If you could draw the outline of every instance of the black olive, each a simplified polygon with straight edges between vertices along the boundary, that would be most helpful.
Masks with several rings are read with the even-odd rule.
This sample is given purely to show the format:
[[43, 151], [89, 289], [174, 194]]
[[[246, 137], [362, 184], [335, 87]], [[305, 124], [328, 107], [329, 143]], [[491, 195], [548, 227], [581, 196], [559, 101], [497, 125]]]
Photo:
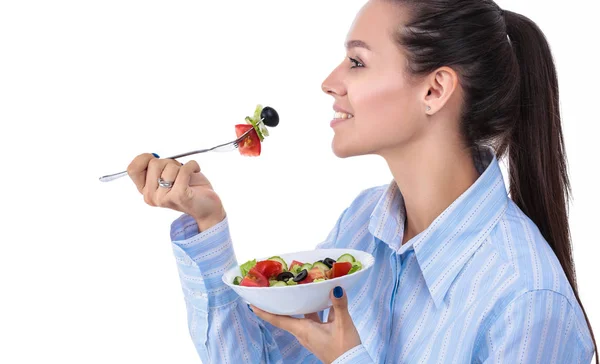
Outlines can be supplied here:
[[272, 108], [268, 106], [267, 106], [263, 108], [263, 109], [260, 116], [266, 126], [272, 127], [276, 127], [279, 123], [279, 116], [277, 112]]
[[294, 278], [294, 274], [290, 272], [283, 272], [279, 274], [276, 279], [279, 281], [282, 281], [287, 282], [289, 279]]
[[336, 261], [333, 259], [329, 258], [325, 258], [323, 261], [323, 263], [327, 266], [329, 267], [327, 268], [332, 268], [333, 265]]
[[293, 278], [294, 283], [295, 282], [299, 282], [302, 281], [307, 278], [308, 274], [307, 270], [305, 269], [303, 269], [297, 276]]

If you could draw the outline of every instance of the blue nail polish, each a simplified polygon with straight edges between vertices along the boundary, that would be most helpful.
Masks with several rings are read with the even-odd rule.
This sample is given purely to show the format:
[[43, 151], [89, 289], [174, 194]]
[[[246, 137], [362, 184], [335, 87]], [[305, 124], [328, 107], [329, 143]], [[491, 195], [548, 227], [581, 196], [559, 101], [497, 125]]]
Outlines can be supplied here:
[[249, 306], [251, 305], [247, 305], [250, 311], [253, 312], [252, 308]]
[[156, 153], [152, 153], [152, 154], [155, 158], [159, 158], [161, 157], [157, 154]]
[[336, 286], [333, 291], [334, 296], [339, 299], [340, 298], [343, 296], [343, 290], [340, 286]]

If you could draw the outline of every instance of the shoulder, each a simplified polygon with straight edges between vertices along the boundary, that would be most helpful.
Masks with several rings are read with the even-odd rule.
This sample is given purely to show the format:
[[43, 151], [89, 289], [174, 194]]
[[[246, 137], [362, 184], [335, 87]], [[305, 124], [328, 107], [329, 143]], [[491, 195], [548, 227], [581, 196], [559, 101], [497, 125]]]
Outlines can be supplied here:
[[354, 223], [358, 220], [363, 221], [368, 220], [375, 207], [385, 194], [390, 184], [385, 184], [361, 190], [353, 199], [344, 212], [341, 220], [341, 224], [346, 225], [350, 223]]
[[573, 305], [569, 298], [557, 292], [547, 289], [527, 290], [516, 296], [494, 316], [494, 320], [490, 322], [480, 334], [476, 345], [476, 351], [482, 362], [487, 358], [496, 357], [504, 357], [505, 362], [542, 362], [546, 363], [589, 362], [593, 356], [594, 346], [585, 320], [581, 320], [578, 315], [578, 307]]
[[513, 201], [509, 201], [505, 214], [500, 220], [490, 236], [488, 248], [496, 252], [501, 258], [506, 271], [504, 285], [505, 291], [494, 304], [496, 314], [492, 314], [490, 318], [506, 315], [512, 312], [530, 313], [528, 318], [542, 322], [564, 319], [571, 320], [580, 343], [585, 346], [589, 341], [589, 333], [584, 315], [561, 265], [552, 248], [543, 236], [535, 224]]
[[354, 207], [368, 205], [375, 206], [378, 201], [386, 192], [390, 185], [391, 184], [385, 184], [365, 189], [359, 192], [352, 202], [350, 207]]
[[[377, 204], [384, 195], [387, 189], [387, 185], [382, 185], [362, 190], [355, 196], [339, 217], [334, 229], [331, 232], [326, 241], [325, 245], [332, 244], [336, 247], [346, 247], [354, 243], [366, 234], [372, 212]], [[323, 248], [323, 244], [319, 246]]]
[[492, 249], [496, 250], [513, 271], [516, 279], [516, 285], [523, 290], [551, 290], [564, 295], [571, 300], [575, 299], [569, 283], [560, 263], [551, 247], [533, 221], [513, 202], [509, 201], [505, 214], [499, 221], [490, 238]]

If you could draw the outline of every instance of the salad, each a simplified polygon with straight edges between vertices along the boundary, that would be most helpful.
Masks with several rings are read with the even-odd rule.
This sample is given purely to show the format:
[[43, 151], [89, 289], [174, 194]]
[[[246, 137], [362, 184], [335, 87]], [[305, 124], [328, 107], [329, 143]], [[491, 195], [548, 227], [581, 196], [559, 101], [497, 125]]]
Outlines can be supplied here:
[[250, 129], [255, 129], [248, 134], [248, 135], [240, 144], [238, 148], [241, 155], [246, 156], [259, 156], [261, 152], [261, 143], [269, 133], [267, 127], [276, 127], [279, 123], [279, 117], [277, 112], [272, 108], [268, 106], [264, 107], [258, 104], [252, 117], [247, 116], [245, 119], [247, 124], [239, 124], [235, 125], [235, 131], [238, 138]]
[[233, 284], [248, 287], [283, 287], [293, 285], [312, 283], [340, 277], [351, 274], [362, 269], [362, 263], [349, 254], [343, 254], [336, 260], [328, 258], [311, 263], [304, 263], [294, 260], [288, 265], [280, 256], [274, 256], [266, 260], [260, 261], [252, 260], [245, 263], [240, 266], [241, 276], [234, 277]]

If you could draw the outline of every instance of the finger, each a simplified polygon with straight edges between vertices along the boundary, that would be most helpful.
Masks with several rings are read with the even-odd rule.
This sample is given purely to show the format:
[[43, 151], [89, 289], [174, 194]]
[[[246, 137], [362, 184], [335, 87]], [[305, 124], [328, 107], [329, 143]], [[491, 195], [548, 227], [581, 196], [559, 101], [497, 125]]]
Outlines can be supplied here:
[[165, 181], [170, 182], [174, 182], [176, 179], [178, 175], [181, 165], [177, 162], [173, 160], [167, 160], [167, 163], [164, 168], [160, 177], [161, 178]]
[[148, 164], [146, 175], [146, 180], [145, 185], [143, 190], [144, 196], [146, 203], [152, 206], [157, 206], [156, 196], [158, 188], [158, 180], [162, 174], [164, 169], [167, 164], [171, 163], [171, 160], [165, 159], [155, 159], [150, 160]]
[[[176, 179], [180, 169], [180, 162], [172, 161], [168, 162], [164, 168], [160, 178], [167, 182], [174, 182]], [[171, 192], [171, 188], [159, 188], [156, 193], [156, 201], [158, 206], [165, 207], [170, 207], [169, 198], [167, 195]]]
[[335, 320], [335, 311], [334, 307], [332, 307], [329, 309], [327, 322], [329, 323], [333, 323]]
[[338, 286], [331, 291], [330, 296], [333, 305], [332, 309], [334, 313], [334, 317], [331, 322], [336, 321], [338, 325], [343, 325], [348, 322], [352, 322], [348, 309], [348, 303], [347, 296], [344, 291], [342, 287]]
[[179, 196], [178, 201], [175, 202], [178, 204], [182, 204], [186, 201], [192, 198], [192, 192], [190, 188], [190, 184], [192, 176], [200, 174], [200, 167], [197, 162], [192, 160], [184, 164], [180, 169], [176, 180], [173, 186], [172, 191], [175, 196]]
[[300, 319], [287, 316], [277, 315], [272, 314], [264, 311], [252, 305], [251, 307], [255, 314], [260, 318], [272, 324], [272, 325], [289, 332], [293, 335], [297, 337], [308, 329], [306, 324], [310, 322], [309, 320], [305, 319]]
[[145, 188], [149, 190], [154, 191], [158, 188], [158, 180], [161, 176], [165, 167], [171, 161], [167, 159], [151, 159], [148, 164], [146, 178]]
[[186, 163], [180, 168], [178, 176], [172, 189], [181, 189], [185, 190], [190, 184], [192, 174], [199, 173], [201, 169], [199, 165], [196, 161], [192, 160]]
[[158, 158], [154, 154], [146, 153], [138, 156], [131, 162], [127, 168], [127, 172], [129, 176], [136, 186], [136, 187], [140, 193], [143, 193], [143, 189], [145, 185], [147, 168], [150, 160]]
[[308, 313], [310, 314], [305, 314], [304, 317], [313, 321], [320, 324], [322, 321], [318, 313]]

